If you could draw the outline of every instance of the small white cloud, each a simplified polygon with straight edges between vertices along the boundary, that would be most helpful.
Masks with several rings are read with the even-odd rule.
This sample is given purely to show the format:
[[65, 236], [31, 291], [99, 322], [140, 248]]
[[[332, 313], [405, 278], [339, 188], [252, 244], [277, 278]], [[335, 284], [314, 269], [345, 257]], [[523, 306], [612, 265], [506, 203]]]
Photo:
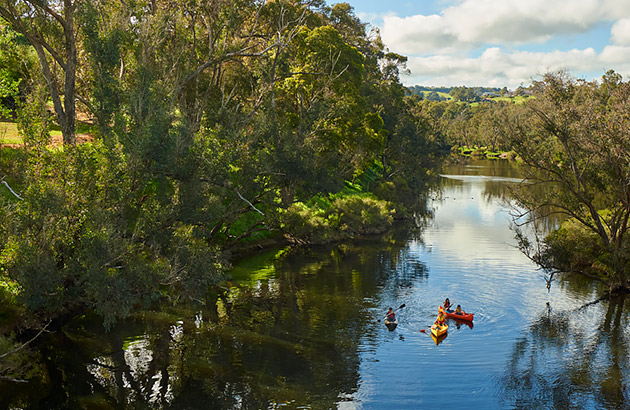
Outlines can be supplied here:
[[630, 18], [626, 18], [616, 21], [611, 30], [611, 37], [614, 44], [621, 45], [630, 45]]
[[454, 51], [458, 39], [455, 33], [449, 32], [449, 28], [444, 24], [444, 20], [441, 16], [435, 15], [426, 16], [420, 15], [402, 18], [392, 15], [385, 17], [383, 27], [381, 32], [384, 42], [393, 50], [398, 52], [411, 54], [437, 51], [444, 52], [450, 52]]
[[392, 11], [385, 13], [375, 13], [357, 12], [356, 15], [362, 22], [366, 22], [372, 25], [380, 27], [383, 25], [383, 21], [385, 17], [395, 15]]

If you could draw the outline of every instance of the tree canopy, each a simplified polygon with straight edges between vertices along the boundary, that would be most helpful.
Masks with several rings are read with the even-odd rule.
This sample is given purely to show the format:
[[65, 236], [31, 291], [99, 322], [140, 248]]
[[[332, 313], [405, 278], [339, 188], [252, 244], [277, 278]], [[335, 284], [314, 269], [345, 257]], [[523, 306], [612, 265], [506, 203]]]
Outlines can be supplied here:
[[[547, 183], [553, 188], [540, 197], [539, 191], [523, 189], [518, 198], [522, 206], [534, 215], [551, 212], [564, 214], [570, 219], [562, 228], [548, 236], [543, 247], [532, 251], [537, 261], [552, 271], [579, 272], [603, 281], [613, 289], [629, 287], [630, 273], [630, 242], [628, 235], [630, 212], [630, 142], [628, 133], [629, 119], [630, 83], [621, 81], [621, 77], [610, 71], [598, 82], [589, 82], [573, 79], [563, 72], [546, 74], [542, 81], [534, 83], [536, 95], [510, 124], [509, 142], [531, 172], [527, 174], [527, 184]], [[523, 247], [529, 249], [530, 243], [523, 237]]]

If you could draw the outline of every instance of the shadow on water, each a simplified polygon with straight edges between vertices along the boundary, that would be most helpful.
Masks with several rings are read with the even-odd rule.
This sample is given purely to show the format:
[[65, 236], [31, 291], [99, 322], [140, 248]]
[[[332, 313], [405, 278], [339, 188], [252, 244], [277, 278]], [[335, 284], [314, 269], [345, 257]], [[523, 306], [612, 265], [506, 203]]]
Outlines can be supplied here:
[[410, 287], [427, 278], [427, 266], [404, 253], [404, 233], [395, 233], [376, 240], [278, 253], [254, 270], [246, 269], [250, 277], [235, 278], [236, 286], [222, 288], [206, 298], [206, 305], [185, 309], [139, 312], [105, 332], [96, 316], [77, 318], [61, 330], [48, 334], [40, 342], [40, 353], [46, 376], [41, 384], [25, 386], [10, 393], [1, 382], [0, 408], [20, 407], [36, 409], [99, 408], [103, 409], [264, 408], [307, 406], [314, 408], [335, 408], [342, 397], [355, 391], [359, 382], [359, 344], [363, 336], [377, 326], [374, 310], [384, 310], [385, 302], [379, 299], [382, 290]]
[[591, 303], [577, 310], [554, 312], [549, 305], [516, 342], [504, 374], [498, 381], [500, 387], [498, 395], [505, 408], [522, 409], [548, 408], [565, 409], [600, 408], [618, 409], [627, 408], [630, 398], [628, 372], [630, 365], [627, 323], [627, 314], [624, 310], [625, 295], [603, 303], [607, 306], [604, 314], [603, 307]]

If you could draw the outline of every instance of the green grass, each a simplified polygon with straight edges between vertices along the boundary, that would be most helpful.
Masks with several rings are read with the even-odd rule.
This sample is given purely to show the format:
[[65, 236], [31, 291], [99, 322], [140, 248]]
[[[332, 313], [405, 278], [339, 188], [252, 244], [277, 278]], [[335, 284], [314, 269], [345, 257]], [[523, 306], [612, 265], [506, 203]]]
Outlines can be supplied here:
[[6, 143], [14, 144], [18, 144], [22, 142], [22, 138], [18, 135], [17, 124], [10, 122], [0, 122], [0, 144], [8, 144]]
[[[443, 92], [437, 92], [437, 93], [440, 97], [444, 98], [449, 101], [452, 100], [452, 96], [447, 93]], [[423, 98], [427, 99], [425, 98], [433, 91], [429, 91], [423, 90], [425, 91], [422, 91]]]
[[[23, 141], [19, 133], [16, 122], [4, 122], [0, 121], [0, 144], [21, 144]], [[93, 125], [86, 123], [77, 123], [76, 128], [76, 134], [90, 134], [94, 129]], [[54, 124], [51, 128], [50, 133], [51, 137], [61, 136], [62, 134], [60, 127]]]

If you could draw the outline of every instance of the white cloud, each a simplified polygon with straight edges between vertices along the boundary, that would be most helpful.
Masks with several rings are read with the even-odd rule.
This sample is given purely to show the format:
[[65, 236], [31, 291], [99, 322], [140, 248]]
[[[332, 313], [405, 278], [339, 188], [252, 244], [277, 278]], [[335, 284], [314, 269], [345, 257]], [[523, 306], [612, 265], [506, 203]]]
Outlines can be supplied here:
[[453, 52], [457, 49], [463, 50], [475, 48], [482, 44], [509, 44], [513, 45], [543, 42], [558, 34], [573, 34], [585, 32], [596, 27], [603, 22], [609, 22], [621, 17], [630, 17], [630, 0], [527, 0], [465, 0], [455, 5], [444, 9], [440, 15], [418, 15], [401, 18], [393, 15], [383, 17], [382, 35], [385, 42], [392, 50], [403, 53], [424, 55], [437, 52]]
[[410, 57], [408, 63], [411, 73], [410, 77], [402, 77], [403, 82], [408, 85], [421, 84], [431, 86], [453, 85], [507, 87], [513, 89], [522, 84], [529, 85], [533, 79], [548, 71], [564, 69], [578, 78], [584, 73], [593, 73], [593, 78], [598, 78], [611, 68], [625, 77], [630, 73], [630, 47], [608, 46], [599, 54], [592, 48], [547, 52], [528, 52], [520, 51], [506, 52], [497, 47], [489, 48], [480, 56], [475, 58], [464, 58], [453, 55], [440, 55], [424, 57]]
[[[628, 43], [628, 46], [622, 46], [612, 45], [606, 46], [600, 55], [600, 61], [610, 66], [614, 65], [616, 67], [621, 66], [625, 66], [625, 72], [630, 71], [628, 67], [630, 66], [630, 43]], [[617, 72], [618, 70], [615, 68]], [[622, 72], [619, 73], [623, 74]]]
[[[597, 79], [610, 68], [627, 78], [630, 73], [630, 0], [443, 0], [448, 6], [438, 14], [401, 17], [390, 13], [382, 16], [381, 33], [384, 42], [392, 50], [409, 56], [408, 64], [411, 74], [400, 79], [407, 85], [420, 84], [438, 86], [464, 85], [469, 86], [493, 86], [514, 88], [521, 84], [527, 85], [547, 71], [563, 69], [578, 78]], [[554, 44], [562, 44], [562, 39], [587, 38], [585, 34], [590, 33], [601, 40], [601, 29], [611, 25], [610, 44], [596, 51], [594, 47], [601, 47], [601, 43], [592, 43], [568, 50], [552, 50], [547, 42], [554, 38]], [[523, 51], [518, 48], [534, 45], [538, 51]]]
[[611, 36], [614, 44], [621, 45], [630, 45], [630, 18], [627, 18], [616, 21], [611, 30]]

